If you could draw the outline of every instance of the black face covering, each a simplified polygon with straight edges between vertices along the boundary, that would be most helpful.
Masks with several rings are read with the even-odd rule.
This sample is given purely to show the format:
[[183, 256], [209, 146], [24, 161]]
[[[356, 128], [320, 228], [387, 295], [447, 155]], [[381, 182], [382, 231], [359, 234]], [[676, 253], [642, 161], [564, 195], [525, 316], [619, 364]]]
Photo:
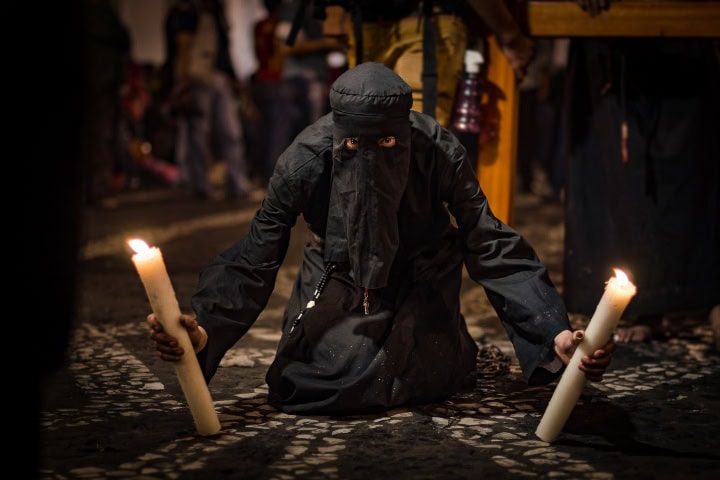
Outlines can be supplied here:
[[[359, 65], [340, 76], [331, 88], [330, 99], [335, 127], [333, 144], [333, 179], [326, 239], [325, 261], [348, 264], [355, 283], [359, 286], [371, 289], [385, 287], [399, 243], [397, 213], [407, 182], [410, 159], [410, 130], [409, 113], [412, 103], [411, 89], [399, 76], [382, 64], [370, 62]], [[378, 141], [387, 137], [395, 137], [395, 146], [388, 148], [379, 145]], [[345, 138], [357, 138], [359, 147], [353, 151], [345, 146]]]

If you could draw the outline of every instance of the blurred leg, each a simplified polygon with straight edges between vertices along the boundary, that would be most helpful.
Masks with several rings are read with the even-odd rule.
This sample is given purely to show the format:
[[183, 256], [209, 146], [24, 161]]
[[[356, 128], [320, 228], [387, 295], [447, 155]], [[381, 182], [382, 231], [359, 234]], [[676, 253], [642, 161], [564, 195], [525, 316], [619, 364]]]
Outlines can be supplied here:
[[242, 126], [228, 78], [224, 74], [217, 73], [213, 78], [213, 95], [211, 108], [213, 135], [217, 149], [218, 160], [225, 162], [227, 167], [228, 197], [245, 194], [249, 189], [249, 182], [247, 176], [247, 168], [245, 156], [245, 147], [243, 138]]

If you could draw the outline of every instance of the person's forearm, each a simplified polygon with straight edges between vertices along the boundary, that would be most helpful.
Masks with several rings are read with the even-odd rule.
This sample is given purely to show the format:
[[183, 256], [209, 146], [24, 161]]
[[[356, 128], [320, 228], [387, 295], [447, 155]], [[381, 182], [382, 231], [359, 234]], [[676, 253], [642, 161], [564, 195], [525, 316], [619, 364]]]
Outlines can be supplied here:
[[501, 44], [506, 43], [513, 37], [521, 34], [519, 26], [503, 0], [468, 0], [468, 3], [485, 22], [498, 38]]

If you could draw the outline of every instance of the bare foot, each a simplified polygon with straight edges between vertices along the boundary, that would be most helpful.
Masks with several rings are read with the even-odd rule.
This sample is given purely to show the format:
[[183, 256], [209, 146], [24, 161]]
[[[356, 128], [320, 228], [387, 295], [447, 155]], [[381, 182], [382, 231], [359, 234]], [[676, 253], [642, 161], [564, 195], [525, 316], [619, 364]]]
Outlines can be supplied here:
[[717, 305], [710, 310], [709, 318], [713, 334], [713, 337], [715, 345], [715, 349], [720, 352], [720, 305]]
[[663, 330], [663, 315], [648, 314], [639, 316], [633, 320], [629, 326], [616, 328], [614, 339], [616, 343], [632, 343], [649, 342], [658, 336]]
[[615, 342], [619, 343], [648, 342], [652, 340], [653, 334], [651, 327], [646, 325], [638, 325], [625, 328], [617, 328], [615, 331]]

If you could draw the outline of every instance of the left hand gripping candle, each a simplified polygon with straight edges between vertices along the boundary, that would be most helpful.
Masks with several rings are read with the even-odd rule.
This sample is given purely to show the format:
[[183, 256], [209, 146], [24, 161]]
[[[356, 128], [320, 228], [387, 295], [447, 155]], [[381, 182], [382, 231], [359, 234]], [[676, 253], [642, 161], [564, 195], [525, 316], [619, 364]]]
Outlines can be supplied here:
[[212, 399], [187, 332], [180, 322], [181, 312], [160, 251], [157, 247], [149, 247], [142, 239], [128, 240], [128, 244], [136, 253], [131, 257], [144, 286], [153, 311], [166, 333], [176, 338], [184, 352], [182, 358], [174, 364], [176, 373], [192, 415], [198, 433], [202, 435], [212, 435], [218, 433], [221, 427]]

